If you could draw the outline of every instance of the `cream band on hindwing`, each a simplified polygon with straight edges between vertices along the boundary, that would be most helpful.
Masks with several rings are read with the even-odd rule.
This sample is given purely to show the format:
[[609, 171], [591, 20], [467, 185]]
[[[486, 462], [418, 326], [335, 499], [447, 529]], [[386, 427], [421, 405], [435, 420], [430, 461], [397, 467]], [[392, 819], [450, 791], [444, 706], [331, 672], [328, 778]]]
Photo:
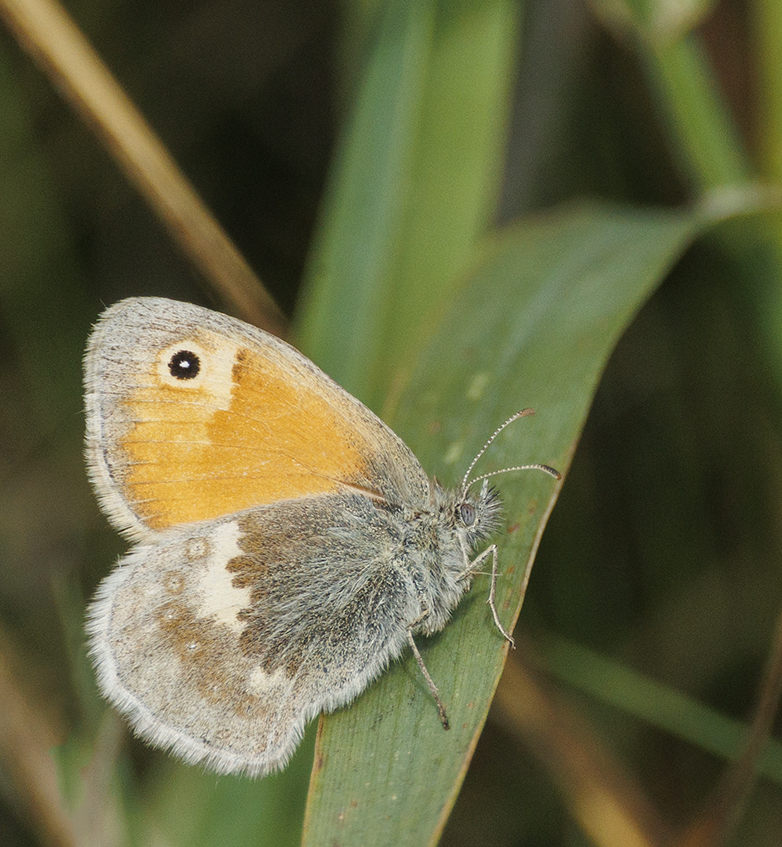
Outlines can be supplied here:
[[239, 634], [243, 631], [244, 627], [238, 616], [242, 609], [249, 609], [251, 605], [251, 594], [249, 588], [237, 588], [233, 583], [233, 576], [228, 567], [229, 562], [243, 552], [239, 546], [240, 528], [237, 520], [219, 526], [213, 536], [205, 568], [198, 585], [200, 600], [197, 611], [198, 615], [226, 625]]

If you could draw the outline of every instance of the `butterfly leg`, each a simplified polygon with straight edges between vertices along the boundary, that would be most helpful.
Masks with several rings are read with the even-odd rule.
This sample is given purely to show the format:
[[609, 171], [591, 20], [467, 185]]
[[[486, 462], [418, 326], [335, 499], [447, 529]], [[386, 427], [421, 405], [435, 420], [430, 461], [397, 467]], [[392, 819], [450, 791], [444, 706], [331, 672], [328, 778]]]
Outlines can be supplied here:
[[490, 550], [492, 554], [492, 567], [489, 598], [488, 603], [492, 612], [495, 624], [510, 644], [511, 648], [515, 648], [515, 642], [513, 638], [504, 628], [499, 618], [495, 602], [497, 580], [498, 576], [498, 554], [496, 545], [492, 545], [483, 553], [487, 554]]
[[514, 649], [515, 643], [513, 638], [505, 629], [500, 620], [495, 603], [497, 579], [499, 574], [498, 569], [498, 553], [496, 544], [492, 544], [480, 553], [476, 557], [468, 566], [464, 573], [458, 578], [461, 580], [471, 578], [476, 572], [482, 563], [491, 555], [492, 557], [492, 565], [489, 597], [487, 601], [492, 613], [495, 624], [502, 634]]
[[437, 688], [423, 661], [422, 657], [413, 638], [413, 630], [429, 615], [429, 611], [425, 610], [420, 616], [407, 627], [407, 634], [408, 642], [421, 672], [424, 677], [436, 703], [440, 719], [444, 729], [447, 730], [450, 728], [448, 718]]

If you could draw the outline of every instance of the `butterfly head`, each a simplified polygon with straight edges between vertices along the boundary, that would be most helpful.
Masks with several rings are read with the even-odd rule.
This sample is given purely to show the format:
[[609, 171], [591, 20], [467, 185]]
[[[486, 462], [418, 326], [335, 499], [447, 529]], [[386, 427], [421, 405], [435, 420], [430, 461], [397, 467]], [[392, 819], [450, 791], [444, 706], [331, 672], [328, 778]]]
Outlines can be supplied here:
[[464, 539], [468, 549], [472, 549], [478, 542], [488, 537], [496, 529], [500, 522], [502, 510], [502, 504], [497, 490], [489, 486], [488, 481], [484, 479], [479, 489], [459, 490], [454, 509], [454, 516], [457, 529]]

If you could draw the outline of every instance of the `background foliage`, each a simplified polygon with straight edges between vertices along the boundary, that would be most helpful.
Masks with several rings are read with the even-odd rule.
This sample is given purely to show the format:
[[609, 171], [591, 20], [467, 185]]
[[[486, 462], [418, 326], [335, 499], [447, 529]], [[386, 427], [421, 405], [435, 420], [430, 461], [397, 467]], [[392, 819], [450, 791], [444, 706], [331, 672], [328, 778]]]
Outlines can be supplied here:
[[[400, 423], [419, 449], [403, 377], [434, 362], [440, 324], [467, 290], [478, 306], [497, 290], [483, 274], [498, 230], [507, 238], [558, 227], [577, 208], [593, 221], [598, 199], [628, 221], [654, 213], [688, 221], [679, 248], [655, 265], [657, 290], [629, 325], [608, 364], [540, 549], [516, 636], [521, 647], [510, 662], [441, 842], [448, 845], [778, 844], [782, 825], [782, 770], [778, 745], [756, 755], [773, 720], [779, 685], [781, 394], [780, 224], [773, 187], [782, 168], [782, 17], [774, 0], [699, 2], [532, 0], [528, 2], [251, 2], [129, 3], [119, 0], [68, 8], [288, 315], [304, 348], [350, 389]], [[131, 294], [165, 295], [222, 306], [221, 296], [196, 273], [97, 139], [20, 47], [8, 29], [0, 32], [0, 307], [0, 841], [4, 844], [293, 844], [299, 841], [312, 753], [311, 736], [286, 772], [259, 782], [210, 777], [133, 743], [97, 698], [83, 651], [81, 623], [85, 599], [123, 548], [98, 511], [83, 471], [80, 360], [85, 338], [102, 305]], [[731, 766], [752, 720], [756, 731], [746, 758]], [[669, 266], [697, 227], [704, 233], [669, 273]], [[531, 429], [545, 439], [544, 406]], [[17, 3], [0, 3], [7, 18]]]

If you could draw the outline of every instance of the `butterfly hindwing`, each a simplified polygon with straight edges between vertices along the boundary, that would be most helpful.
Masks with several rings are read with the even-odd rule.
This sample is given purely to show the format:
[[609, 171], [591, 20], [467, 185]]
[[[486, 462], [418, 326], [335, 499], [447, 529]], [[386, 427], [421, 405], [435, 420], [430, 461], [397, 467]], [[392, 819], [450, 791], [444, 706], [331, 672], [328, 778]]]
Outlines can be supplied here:
[[[330, 710], [352, 700], [404, 647], [406, 626], [420, 611], [410, 573], [399, 558], [397, 521], [362, 494], [318, 496], [249, 510], [236, 515], [162, 533], [156, 544], [138, 546], [103, 584], [90, 612], [91, 648], [104, 694], [130, 719], [139, 734], [159, 746], [171, 748], [191, 762], [205, 761], [218, 771], [262, 774], [283, 766], [297, 745], [306, 721], [324, 709]], [[333, 523], [335, 509], [344, 517], [339, 527]]]

